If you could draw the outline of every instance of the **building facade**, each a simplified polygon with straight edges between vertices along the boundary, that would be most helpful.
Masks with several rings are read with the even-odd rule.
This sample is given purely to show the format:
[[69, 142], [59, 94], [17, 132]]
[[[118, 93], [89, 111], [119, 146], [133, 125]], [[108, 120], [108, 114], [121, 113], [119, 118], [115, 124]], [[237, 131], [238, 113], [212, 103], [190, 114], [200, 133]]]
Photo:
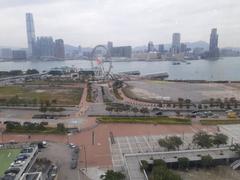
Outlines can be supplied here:
[[5, 59], [11, 59], [12, 57], [12, 50], [9, 48], [2, 48], [0, 51], [0, 58]]
[[35, 37], [35, 30], [33, 16], [31, 13], [26, 13], [26, 27], [27, 35], [28, 49], [28, 53], [27, 53], [29, 57], [33, 56], [34, 52]]
[[154, 48], [155, 50], [153, 42], [151, 41], [149, 41], [148, 46], [147, 52], [154, 52]]
[[209, 57], [211, 58], [215, 58], [219, 57], [219, 53], [218, 42], [218, 38], [217, 29], [215, 28], [213, 29], [212, 29], [210, 37], [210, 41], [209, 52]]
[[118, 47], [113, 47], [111, 51], [111, 56], [114, 57], [122, 57], [131, 58], [132, 54], [132, 47], [130, 46], [122, 46]]
[[172, 46], [171, 50], [172, 48], [172, 53], [176, 54], [180, 53], [181, 49], [181, 37], [180, 33], [173, 33], [172, 38]]
[[109, 41], [107, 44], [107, 47], [109, 51], [110, 53], [113, 47], [113, 42]]
[[164, 51], [164, 44], [159, 44], [158, 49], [159, 54], [160, 53], [164, 53], [165, 49]]
[[36, 42], [35, 45], [35, 55], [38, 57], [54, 57], [54, 42], [52, 37], [38, 37]]
[[27, 54], [25, 50], [13, 50], [12, 53], [12, 59], [15, 60], [26, 60], [27, 58]]
[[61, 39], [57, 39], [56, 41], [55, 39], [54, 52], [56, 58], [64, 59], [65, 58], [65, 54], [64, 41]]

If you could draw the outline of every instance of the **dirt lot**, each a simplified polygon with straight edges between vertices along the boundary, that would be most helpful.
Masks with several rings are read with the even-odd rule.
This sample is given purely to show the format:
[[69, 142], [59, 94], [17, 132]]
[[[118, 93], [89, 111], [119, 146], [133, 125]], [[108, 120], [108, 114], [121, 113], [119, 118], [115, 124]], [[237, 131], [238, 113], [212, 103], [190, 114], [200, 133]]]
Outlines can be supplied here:
[[127, 83], [132, 87], [131, 90], [136, 96], [148, 99], [162, 99], [168, 97], [173, 100], [177, 100], [179, 98], [190, 99], [193, 101], [198, 101], [206, 99], [215, 98], [221, 98], [221, 99], [234, 97], [239, 100], [240, 100], [240, 84], [235, 84], [213, 83], [191, 83], [177, 82], [155, 81], [132, 81]]
[[10, 86], [0, 87], [0, 103], [4, 105], [5, 104], [31, 104], [35, 105], [45, 101], [48, 100], [53, 104], [60, 105], [75, 105], [79, 104], [83, 89], [80, 84], [76, 87], [75, 85], [71, 86], [64, 85], [60, 86], [39, 86], [35, 85], [35, 86], [30, 85], [26, 86]]
[[240, 171], [239, 170], [235, 170], [235, 171], [226, 166], [220, 166], [215, 168], [208, 170], [210, 169], [192, 170], [191, 170], [187, 172], [181, 172], [177, 171], [181, 176], [183, 179], [184, 180], [239, 180], [240, 175]]

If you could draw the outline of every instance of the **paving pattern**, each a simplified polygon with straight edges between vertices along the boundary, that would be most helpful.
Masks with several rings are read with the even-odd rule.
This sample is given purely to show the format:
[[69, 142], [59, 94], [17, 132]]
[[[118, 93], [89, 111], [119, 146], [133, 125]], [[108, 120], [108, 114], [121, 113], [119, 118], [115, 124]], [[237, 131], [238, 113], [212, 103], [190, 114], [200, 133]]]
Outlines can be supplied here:
[[[159, 139], [164, 138], [171, 135], [151, 135], [149, 136], [132, 136], [116, 137], [114, 138], [115, 142], [116, 143], [112, 144], [109, 138], [110, 149], [111, 149], [113, 168], [116, 170], [123, 170], [124, 166], [124, 157], [122, 157], [126, 154], [144, 153], [157, 152], [162, 152], [167, 150], [159, 146], [158, 141]], [[179, 149], [184, 150], [196, 148], [191, 144], [192, 140], [193, 133], [189, 134], [177, 134], [177, 136], [181, 137], [184, 143]]]
[[219, 127], [220, 131], [229, 136], [229, 141], [231, 141], [231, 143], [240, 143], [240, 125], [233, 124], [235, 125], [220, 125]]

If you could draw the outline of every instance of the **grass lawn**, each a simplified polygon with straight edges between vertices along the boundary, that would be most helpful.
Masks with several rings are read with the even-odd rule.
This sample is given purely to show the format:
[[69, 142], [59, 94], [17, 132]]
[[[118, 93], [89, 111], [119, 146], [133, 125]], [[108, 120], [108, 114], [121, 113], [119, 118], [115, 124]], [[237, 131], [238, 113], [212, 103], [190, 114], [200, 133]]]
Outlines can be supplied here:
[[203, 125], [219, 125], [224, 124], [222, 125], [226, 124], [224, 125], [231, 124], [240, 124], [240, 120], [200, 120], [200, 123]]
[[[23, 104], [32, 104], [33, 101], [38, 104], [47, 100], [52, 101], [56, 101], [56, 105], [67, 105], [65, 106], [72, 105], [78, 105], [80, 101], [80, 99], [82, 95], [83, 89], [81, 88], [71, 87], [67, 87], [67, 88], [62, 86], [54, 87], [41, 87], [35, 86], [37, 87], [29, 86], [6, 86], [4, 87], [0, 87], [0, 103], [3, 103], [2, 104], [7, 102], [12, 98], [17, 96], [22, 103]], [[12, 103], [7, 103], [10, 104]]]
[[0, 150], [0, 177], [4, 175], [4, 172], [10, 165], [15, 159], [18, 155], [20, 153], [21, 149], [3, 149], [5, 150]]
[[169, 124], [176, 125], [174, 124], [183, 125], [189, 125], [191, 124], [191, 120], [189, 119], [171, 118], [167, 117], [118, 117], [104, 116], [102, 117], [98, 117], [97, 120], [103, 123], [134, 123], [151, 124]]

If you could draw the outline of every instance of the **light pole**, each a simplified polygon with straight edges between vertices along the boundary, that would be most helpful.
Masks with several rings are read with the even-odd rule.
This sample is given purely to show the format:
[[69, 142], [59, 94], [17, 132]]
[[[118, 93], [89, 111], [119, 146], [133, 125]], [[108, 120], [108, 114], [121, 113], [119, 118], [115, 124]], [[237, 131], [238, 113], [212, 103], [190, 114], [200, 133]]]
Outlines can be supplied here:
[[1, 136], [1, 140], [3, 144], [3, 128], [0, 128]]
[[84, 159], [85, 163], [84, 161], [85, 164], [85, 168], [87, 173], [87, 159], [86, 150], [86, 146], [84, 145], [80, 145], [80, 148], [81, 146], [84, 152], [84, 157], [85, 161]]

